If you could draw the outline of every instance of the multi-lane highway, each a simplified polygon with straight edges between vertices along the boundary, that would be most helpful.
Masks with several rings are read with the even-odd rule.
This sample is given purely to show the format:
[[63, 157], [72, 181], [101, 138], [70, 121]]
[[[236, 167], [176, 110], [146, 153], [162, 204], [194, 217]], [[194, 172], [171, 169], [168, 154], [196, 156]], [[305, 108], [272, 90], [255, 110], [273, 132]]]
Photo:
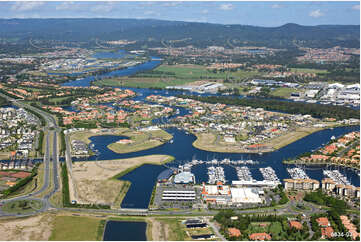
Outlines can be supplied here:
[[[58, 151], [57, 136], [58, 128], [55, 120], [52, 116], [45, 112], [27, 104], [15, 99], [0, 93], [0, 97], [1, 96], [5, 98], [16, 106], [29, 109], [41, 115], [45, 119], [45, 124], [44, 131], [48, 131], [45, 140], [45, 149], [43, 161], [44, 167], [44, 179], [43, 184], [41, 188], [35, 192], [24, 195], [19, 196], [12, 198], [0, 200], [2, 204], [4, 204], [12, 201], [25, 200], [35, 200], [40, 201], [43, 205], [41, 209], [26, 215], [30, 215], [48, 210], [51, 206], [49, 199], [59, 188], [58, 175], [58, 168], [59, 160]], [[14, 215], [18, 216], [22, 216], [24, 215], [6, 213], [0, 209], [0, 216], [10, 216]], [[53, 142], [53, 150], [52, 154], [50, 154], [50, 142]], [[50, 170], [52, 169], [53, 179], [51, 182]], [[36, 197], [40, 194], [44, 194], [41, 198]], [[51, 135], [53, 137], [53, 141], [50, 140]], [[53, 189], [49, 190], [50, 186]]]

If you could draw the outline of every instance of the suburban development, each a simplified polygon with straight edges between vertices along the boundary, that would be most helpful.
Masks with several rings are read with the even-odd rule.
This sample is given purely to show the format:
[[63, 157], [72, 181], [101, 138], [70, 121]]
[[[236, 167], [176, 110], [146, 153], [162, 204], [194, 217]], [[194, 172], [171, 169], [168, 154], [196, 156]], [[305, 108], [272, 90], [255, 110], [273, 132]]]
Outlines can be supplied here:
[[[8, 241], [84, 241], [192, 241], [196, 240], [217, 241], [295, 241], [360, 240], [360, 46], [359, 3], [324, 2], [325, 6], [338, 6], [340, 11], [351, 12], [352, 25], [332, 18], [331, 23], [318, 22], [319, 17], [327, 18], [323, 12], [304, 13], [313, 22], [285, 23], [269, 27], [258, 22], [228, 22], [225, 12], [237, 19], [231, 12], [244, 7], [254, 11], [261, 5], [273, 11], [287, 6], [301, 12], [301, 7], [292, 3], [277, 3], [213, 2], [209, 6], [204, 2], [91, 2], [2, 2], [0, 8], [23, 12], [27, 17], [18, 17], [0, 13], [0, 239]], [[153, 9], [155, 3], [171, 13], [175, 8], [183, 16], [176, 21], [158, 20], [153, 16], [132, 19], [111, 16], [113, 9]], [[211, 8], [201, 15], [214, 15], [226, 20], [186, 20], [186, 11], [200, 10], [200, 6]], [[56, 17], [33, 18], [27, 15], [32, 11], [48, 11]], [[65, 9], [74, 14], [74, 18], [58, 17]], [[81, 18], [75, 13], [86, 8], [87, 18]], [[92, 16], [95, 11], [108, 15]], [[308, 2], [299, 2], [305, 9]]]

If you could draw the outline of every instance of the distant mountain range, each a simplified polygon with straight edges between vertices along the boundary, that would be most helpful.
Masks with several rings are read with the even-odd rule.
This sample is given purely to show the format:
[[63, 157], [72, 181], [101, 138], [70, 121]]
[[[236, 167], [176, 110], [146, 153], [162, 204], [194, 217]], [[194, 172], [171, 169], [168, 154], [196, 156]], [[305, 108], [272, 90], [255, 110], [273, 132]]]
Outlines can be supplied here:
[[297, 46], [326, 48], [336, 46], [360, 48], [360, 25], [329, 25], [305, 26], [294, 24], [288, 24], [278, 27], [263, 27], [240, 25], [230, 25], [203, 23], [158, 20], [150, 19], [107, 19], [0, 19], [0, 38], [15, 38], [19, 40], [25, 40], [30, 38], [48, 40], [83, 41], [94, 41], [97, 37], [101, 40], [117, 40], [121, 39], [134, 40], [145, 42], [157, 42], [173, 40], [184, 40], [171, 44], [179, 46], [192, 44], [198, 46], [218, 45], [231, 47], [234, 46], [264, 46], [276, 48], [285, 48]]

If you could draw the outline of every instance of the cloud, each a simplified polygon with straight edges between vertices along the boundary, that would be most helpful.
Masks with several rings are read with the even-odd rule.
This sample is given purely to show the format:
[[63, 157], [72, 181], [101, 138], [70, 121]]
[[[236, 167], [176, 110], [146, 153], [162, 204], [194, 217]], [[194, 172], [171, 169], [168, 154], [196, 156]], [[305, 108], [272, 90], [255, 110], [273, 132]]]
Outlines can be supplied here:
[[359, 12], [360, 8], [360, 5], [353, 5], [352, 8], [354, 10], [358, 10]]
[[93, 12], [100, 13], [107, 13], [112, 11], [114, 7], [114, 6], [113, 2], [109, 2], [106, 4], [102, 3], [104, 4], [97, 5], [91, 8], [92, 13]]
[[205, 9], [200, 12], [203, 14], [208, 14], [209, 10], [207, 9]]
[[232, 10], [234, 6], [231, 4], [221, 4], [219, 8], [219, 9], [224, 10]]
[[56, 6], [56, 10], [65, 10], [74, 9], [75, 5], [74, 7], [74, 2], [62, 2], [61, 4]]
[[277, 9], [283, 7], [279, 4], [274, 4], [270, 6], [272, 7], [270, 8]]
[[150, 11], [146, 11], [145, 10], [144, 15], [154, 15], [155, 13], [155, 11], [149, 10]]
[[318, 18], [322, 16], [324, 16], [324, 12], [323, 14], [320, 9], [316, 9], [318, 10], [314, 10], [309, 13], [309, 16], [316, 18]]
[[144, 13], [145, 16], [158, 16], [158, 18], [161, 14], [158, 12], [150, 10], [146, 11]]
[[173, 7], [181, 4], [183, 2], [179, 2], [173, 1], [175, 2], [167, 2], [163, 3], [163, 6], [169, 7]]
[[45, 4], [44, 3], [39, 1], [37, 2], [14, 2], [11, 7], [11, 10], [14, 11], [28, 11], [36, 9]]

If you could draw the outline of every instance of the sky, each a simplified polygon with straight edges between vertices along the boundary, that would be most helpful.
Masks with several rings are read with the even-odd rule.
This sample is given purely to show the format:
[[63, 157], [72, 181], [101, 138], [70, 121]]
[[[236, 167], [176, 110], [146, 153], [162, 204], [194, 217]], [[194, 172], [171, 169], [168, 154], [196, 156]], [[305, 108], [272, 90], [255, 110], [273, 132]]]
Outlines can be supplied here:
[[197, 1], [199, 2], [182, 1], [184, 2], [176, 1], [171, 2], [165, 1], [148, 1], [138, 2], [133, 1], [116, 2], [112, 1], [94, 2], [61, 1], [57, 2], [27, 1], [20, 2], [16, 1], [10, 2], [0, 1], [0, 18], [128, 18], [151, 19], [174, 20], [196, 22], [204, 22], [226, 24], [237, 24], [272, 27], [290, 23], [305, 25], [338, 24], [360, 24], [360, 1], [324, 2], [307, 1], [299, 2], [227, 2], [224, 1], [216, 2]]

